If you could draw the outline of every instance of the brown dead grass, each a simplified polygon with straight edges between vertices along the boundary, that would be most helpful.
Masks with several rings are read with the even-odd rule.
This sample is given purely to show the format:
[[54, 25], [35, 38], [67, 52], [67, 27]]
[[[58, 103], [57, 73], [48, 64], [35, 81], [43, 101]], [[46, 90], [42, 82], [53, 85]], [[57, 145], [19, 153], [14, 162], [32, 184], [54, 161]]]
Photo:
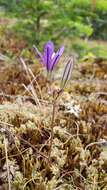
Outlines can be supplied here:
[[[50, 127], [52, 109], [51, 98], [47, 91], [48, 82], [43, 74], [41, 74], [41, 66], [35, 64], [29, 66], [36, 77], [42, 93], [42, 101], [40, 95], [38, 92], [38, 88], [36, 83], [33, 84], [35, 90], [40, 101], [40, 107], [36, 104], [33, 98], [25, 89], [23, 85], [29, 86], [29, 79], [21, 65], [17, 63], [7, 67], [3, 62], [0, 71], [0, 147], [0, 188], [6, 190], [8, 189], [8, 183], [4, 137], [5, 134], [8, 159], [8, 166], [9, 178], [12, 190], [67, 190], [107, 190], [107, 107], [107, 64], [106, 60], [101, 60], [99, 63], [97, 59], [92, 62], [86, 62], [78, 64], [75, 64], [72, 80], [58, 102], [54, 128], [54, 137], [51, 154], [51, 163], [49, 163], [48, 156], [49, 147]], [[75, 106], [78, 106], [79, 104], [81, 111], [76, 116]], [[53, 85], [54, 87], [59, 84], [59, 78]], [[68, 110], [67, 103], [70, 103], [71, 106]], [[71, 109], [75, 110], [72, 114]]]

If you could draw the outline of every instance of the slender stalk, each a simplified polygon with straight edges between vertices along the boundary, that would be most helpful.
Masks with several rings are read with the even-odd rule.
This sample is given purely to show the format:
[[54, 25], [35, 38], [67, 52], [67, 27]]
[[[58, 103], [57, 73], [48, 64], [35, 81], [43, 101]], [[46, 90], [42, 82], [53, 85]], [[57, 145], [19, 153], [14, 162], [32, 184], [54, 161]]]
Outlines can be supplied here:
[[54, 96], [53, 101], [52, 115], [51, 126], [51, 130], [50, 139], [49, 152], [48, 158], [50, 162], [50, 160], [51, 154], [53, 142], [54, 134], [54, 123], [55, 119], [56, 107], [57, 101], [60, 96], [61, 95], [63, 91], [59, 90], [61, 91], [57, 92], [58, 93]]
[[50, 141], [49, 150], [49, 162], [50, 160], [51, 153], [53, 141], [54, 133], [53, 128], [54, 130], [54, 125], [55, 115], [56, 107], [56, 103], [57, 99], [55, 98], [53, 101], [53, 105], [52, 114], [51, 127]]

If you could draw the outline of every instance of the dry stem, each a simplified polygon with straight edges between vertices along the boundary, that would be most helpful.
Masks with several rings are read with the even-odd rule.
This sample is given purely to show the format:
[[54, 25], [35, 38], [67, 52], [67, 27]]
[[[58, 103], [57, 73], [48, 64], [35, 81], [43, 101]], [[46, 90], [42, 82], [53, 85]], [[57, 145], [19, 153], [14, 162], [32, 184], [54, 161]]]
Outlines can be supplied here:
[[4, 135], [4, 143], [5, 147], [6, 161], [7, 170], [8, 184], [8, 190], [11, 190], [10, 175], [9, 164], [8, 160], [7, 147], [7, 143]]

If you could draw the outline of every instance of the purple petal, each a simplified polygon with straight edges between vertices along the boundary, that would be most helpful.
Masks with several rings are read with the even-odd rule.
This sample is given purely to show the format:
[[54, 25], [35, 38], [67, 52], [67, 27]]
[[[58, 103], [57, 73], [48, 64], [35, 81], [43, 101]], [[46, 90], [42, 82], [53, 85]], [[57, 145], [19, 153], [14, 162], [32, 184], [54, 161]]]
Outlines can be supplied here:
[[52, 49], [52, 52], [54, 52], [54, 46], [53, 42], [49, 41], [45, 44], [44, 49], [47, 49], [48, 47]]
[[54, 57], [51, 64], [50, 68], [51, 72], [54, 68], [54, 67], [58, 62], [64, 51], [64, 46], [62, 46], [57, 52]]
[[40, 51], [39, 51], [35, 45], [33, 45], [33, 47], [41, 59], [44, 64], [45, 64], [45, 61], [43, 56]]
[[47, 70], [50, 70], [51, 62], [51, 58], [54, 52], [54, 45], [50, 40], [44, 47], [44, 57], [45, 63]]

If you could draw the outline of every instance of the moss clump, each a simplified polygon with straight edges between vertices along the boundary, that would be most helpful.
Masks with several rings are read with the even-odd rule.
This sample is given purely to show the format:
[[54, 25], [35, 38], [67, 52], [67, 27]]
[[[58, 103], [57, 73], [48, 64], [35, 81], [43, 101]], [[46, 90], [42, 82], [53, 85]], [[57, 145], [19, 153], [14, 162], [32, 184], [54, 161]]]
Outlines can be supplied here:
[[[1, 89], [7, 94], [0, 93], [0, 98], [0, 176], [0, 188], [7, 190], [8, 188], [8, 183], [7, 170], [9, 169], [10, 181], [12, 190], [72, 190], [76, 189], [93, 190], [107, 190], [107, 161], [106, 157], [107, 123], [107, 89], [106, 74], [107, 70], [106, 63], [102, 61], [102, 65], [98, 63], [81, 63], [81, 65], [75, 65], [73, 79], [60, 99], [59, 99], [57, 107], [54, 126], [54, 136], [51, 154], [51, 163], [49, 162], [48, 157], [49, 150], [50, 128], [52, 108], [50, 95], [46, 94], [48, 83], [42, 75], [38, 80], [44, 101], [41, 101], [38, 106], [30, 95], [25, 93], [25, 88], [17, 88], [25, 81], [27, 86], [28, 84], [27, 76], [22, 73], [20, 75], [21, 69], [19, 66], [10, 66], [9, 71], [7, 66], [2, 69], [7, 76], [4, 80], [0, 78]], [[6, 159], [6, 154], [4, 140], [4, 135], [7, 141], [7, 151], [9, 167], [7, 168]], [[38, 68], [35, 73], [35, 67], [31, 66], [32, 71], [34, 71], [35, 75], [39, 72]], [[59, 81], [58, 79], [53, 86], [58, 85]], [[34, 89], [37, 90], [36, 84], [34, 84]], [[12, 86], [13, 90], [11, 90], [10, 85]], [[38, 92], [38, 96], [40, 99], [40, 95]]]

